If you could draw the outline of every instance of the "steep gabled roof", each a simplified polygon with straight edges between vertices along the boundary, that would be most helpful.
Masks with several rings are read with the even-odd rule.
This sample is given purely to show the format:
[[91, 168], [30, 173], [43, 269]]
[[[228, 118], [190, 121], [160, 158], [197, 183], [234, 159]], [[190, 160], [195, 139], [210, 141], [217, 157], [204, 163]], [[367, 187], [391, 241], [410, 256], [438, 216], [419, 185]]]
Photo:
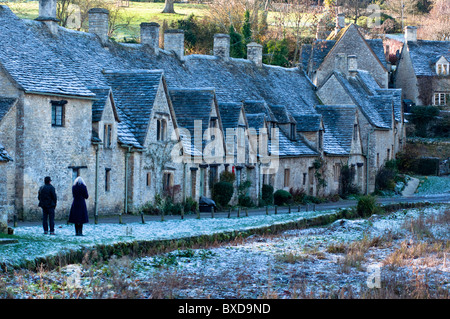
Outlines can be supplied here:
[[[226, 132], [227, 128], [231, 128], [233, 129], [238, 127], [239, 125], [239, 120], [242, 108], [243, 108], [243, 104], [241, 103], [229, 102], [221, 102], [223, 103], [218, 103], [222, 124], [224, 130], [224, 134], [226, 134]], [[244, 111], [244, 115], [245, 117], [245, 113]]]
[[441, 41], [419, 40], [416, 41], [409, 41], [406, 43], [407, 49], [409, 52], [414, 71], [417, 76], [433, 76], [437, 75], [435, 65], [439, 58], [443, 56], [450, 62], [450, 41]]
[[128, 118], [134, 124], [130, 129], [135, 136], [138, 142], [143, 145], [148, 130], [148, 126], [160, 83], [164, 72], [160, 70], [104, 70], [104, 75], [111, 87], [116, 105]]
[[[371, 84], [365, 81], [370, 75], [365, 71], [358, 71], [356, 76], [347, 77], [336, 71], [333, 74], [342, 85], [357, 106], [359, 106], [362, 112], [371, 124], [382, 129], [388, 129], [392, 128], [393, 106], [393, 95], [389, 94], [382, 94], [374, 93], [372, 89], [373, 88]], [[364, 77], [360, 75], [364, 73]]]
[[8, 7], [1, 5], [0, 8], [0, 65], [10, 76], [18, 86], [21, 89], [28, 93], [72, 96], [82, 98], [91, 98], [95, 95], [88, 90], [86, 86], [77, 77], [51, 49], [45, 44], [35, 37], [33, 33], [22, 20], [15, 16]]
[[278, 129], [279, 134], [278, 135], [278, 150], [275, 146], [273, 138], [270, 141], [270, 148], [271, 154], [276, 155], [280, 157], [289, 157], [312, 156], [317, 156], [318, 152], [314, 150], [306, 143], [302, 139], [292, 140], [287, 137], [282, 130]]
[[269, 107], [276, 119], [279, 124], [285, 124], [289, 123], [296, 124], [296, 120], [295, 119], [290, 113], [284, 105], [269, 105]]
[[104, 108], [109, 97], [111, 97], [111, 102], [113, 111], [116, 121], [120, 122], [120, 117], [119, 119], [118, 114], [112, 96], [111, 88], [97, 88], [89, 87], [89, 90], [95, 94], [96, 98], [92, 105], [92, 120], [93, 122], [97, 122], [101, 120], [103, 114]]
[[330, 155], [339, 155], [348, 156], [351, 151], [353, 136], [353, 127], [356, 111], [356, 107], [353, 105], [321, 105], [317, 107], [317, 111], [322, 115], [324, 126], [324, 133], [323, 138], [324, 152]]
[[367, 44], [368, 49], [372, 52], [374, 56], [383, 67], [387, 70], [387, 62], [385, 58], [383, 42], [382, 39], [365, 39], [359, 30], [358, 26], [354, 24], [350, 24], [340, 30], [338, 34], [335, 36], [333, 31], [330, 35], [326, 40], [316, 40], [312, 45], [308, 45], [303, 48], [306, 50], [310, 50], [310, 54], [305, 53], [303, 57], [311, 60], [307, 62], [303, 60], [303, 66], [308, 65], [308, 63], [311, 63], [311, 71], [316, 71], [324, 61], [335, 47], [344, 37], [346, 32], [350, 31], [354, 31], [358, 33], [363, 41]]

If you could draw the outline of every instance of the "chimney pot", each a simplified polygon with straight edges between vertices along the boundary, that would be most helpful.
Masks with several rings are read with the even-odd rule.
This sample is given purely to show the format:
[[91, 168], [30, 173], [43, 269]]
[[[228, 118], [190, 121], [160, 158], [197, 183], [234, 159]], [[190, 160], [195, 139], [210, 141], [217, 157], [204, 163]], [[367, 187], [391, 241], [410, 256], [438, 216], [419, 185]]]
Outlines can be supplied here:
[[357, 62], [357, 56], [355, 55], [349, 55], [347, 59], [349, 61], [347, 62], [348, 68], [348, 72], [350, 76], [355, 76], [357, 72], [358, 67]]
[[406, 26], [405, 29], [405, 35], [404, 35], [406, 43], [407, 42], [416, 42], [417, 40], [417, 27], [413, 26]]
[[146, 23], [145, 22], [140, 24], [140, 28], [141, 44], [143, 45], [147, 45], [157, 54], [159, 50], [159, 34], [160, 26], [158, 23], [154, 22]]
[[39, 0], [39, 16], [35, 20], [45, 23], [50, 30], [52, 34], [57, 34], [57, 30], [58, 26], [57, 24], [60, 20], [56, 18], [56, 11], [57, 1], [55, 0]]
[[253, 42], [247, 44], [247, 59], [254, 62], [257, 66], [262, 66], [262, 54], [263, 46], [257, 43]]
[[230, 36], [227, 34], [215, 34], [214, 37], [214, 47], [213, 52], [214, 50], [214, 55], [217, 56], [227, 59], [229, 58], [230, 50]]
[[335, 57], [335, 70], [345, 75], [347, 75], [348, 67], [348, 62], [347, 55], [344, 53], [337, 53]]
[[176, 29], [169, 29], [164, 32], [164, 49], [168, 51], [173, 51], [182, 61], [184, 58], [184, 30]]
[[93, 8], [88, 11], [89, 27], [89, 32], [97, 35], [100, 39], [103, 44], [107, 43], [108, 38], [109, 18], [109, 11], [105, 9], [101, 8]]

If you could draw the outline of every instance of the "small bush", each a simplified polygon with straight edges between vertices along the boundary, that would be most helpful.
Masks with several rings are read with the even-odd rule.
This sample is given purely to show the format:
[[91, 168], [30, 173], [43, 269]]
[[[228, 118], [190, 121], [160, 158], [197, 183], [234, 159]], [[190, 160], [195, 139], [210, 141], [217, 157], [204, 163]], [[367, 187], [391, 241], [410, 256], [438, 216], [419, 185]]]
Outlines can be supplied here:
[[274, 204], [279, 206], [282, 205], [290, 203], [292, 200], [292, 196], [289, 192], [279, 189], [281, 190], [277, 190], [274, 194]]
[[192, 212], [196, 212], [198, 209], [198, 205], [197, 201], [196, 201], [191, 197], [187, 197], [184, 204], [184, 212], [187, 213]]
[[263, 205], [272, 205], [274, 200], [274, 190], [273, 186], [267, 184], [263, 184], [262, 189], [262, 193], [261, 198], [262, 196]]
[[369, 195], [365, 195], [365, 196], [360, 197], [357, 204], [357, 214], [361, 217], [368, 217], [372, 215], [381, 211], [381, 207], [376, 203], [376, 198], [373, 196]]
[[222, 181], [215, 184], [214, 184], [212, 193], [212, 197], [215, 202], [221, 207], [226, 207], [230, 201], [232, 197], [234, 192], [234, 188], [232, 183], [226, 181]]
[[289, 190], [289, 192], [292, 196], [292, 197], [293, 202], [300, 204], [304, 204], [306, 203], [307, 195], [303, 189], [300, 189], [291, 187]]
[[220, 175], [220, 179], [221, 183], [223, 181], [228, 182], [232, 184], [233, 184], [236, 178], [235, 174], [232, 172], [227, 171], [223, 171]]

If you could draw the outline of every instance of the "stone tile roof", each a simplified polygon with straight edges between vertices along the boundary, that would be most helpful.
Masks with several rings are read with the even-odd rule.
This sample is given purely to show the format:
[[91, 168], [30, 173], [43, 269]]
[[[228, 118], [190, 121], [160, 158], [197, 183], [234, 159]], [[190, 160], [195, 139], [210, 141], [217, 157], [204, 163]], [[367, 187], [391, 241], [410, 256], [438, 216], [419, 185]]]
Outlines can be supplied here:
[[89, 90], [95, 94], [97, 100], [94, 101], [92, 107], [92, 122], [96, 122], [100, 121], [102, 116], [105, 105], [111, 90], [109, 87], [105, 88], [95, 88], [89, 87]]
[[13, 161], [12, 157], [8, 154], [4, 146], [0, 143], [0, 162], [6, 162]]
[[[307, 51], [304, 53], [302, 53], [302, 59], [308, 59], [301, 62], [306, 71], [310, 62], [311, 64], [311, 69], [310, 71], [314, 72], [320, 66], [336, 43], [342, 38], [345, 33], [349, 30], [350, 26], [355, 26], [358, 31], [359, 27], [353, 24], [350, 24], [344, 28], [339, 31], [338, 35], [334, 36], [334, 32], [332, 32], [327, 40], [317, 40], [312, 44], [302, 45], [302, 52]], [[384, 52], [383, 39], [365, 39], [360, 32], [362, 38], [368, 45], [378, 59], [385, 68], [387, 68], [387, 63]]]
[[375, 87], [371, 84], [372, 80], [368, 83], [367, 79], [371, 77], [366, 71], [358, 71], [356, 76], [352, 77], [346, 77], [340, 73], [335, 71], [334, 74], [345, 90], [346, 90], [357, 106], [361, 108], [362, 113], [366, 116], [370, 123], [379, 128], [384, 129], [388, 129], [392, 128], [393, 106], [393, 95], [389, 94], [378, 94], [378, 92], [374, 91]]
[[11, 108], [15, 103], [18, 100], [14, 98], [8, 98], [0, 97], [0, 122], [6, 114]]
[[225, 102], [221, 102], [223, 103], [218, 103], [220, 115], [221, 117], [222, 125], [224, 132], [225, 134], [227, 129], [228, 128], [237, 128], [239, 125], [239, 119], [242, 107], [243, 107], [243, 103]]
[[269, 107], [276, 119], [279, 124], [284, 124], [291, 123], [296, 124], [296, 120], [295, 119], [290, 113], [284, 105], [269, 105]]
[[300, 68], [286, 68], [264, 65], [260, 68], [248, 60], [231, 58], [228, 62], [215, 56], [197, 55], [188, 55], [182, 62], [171, 53], [163, 50], [156, 56], [147, 48], [139, 44], [122, 44], [110, 42], [105, 46], [92, 34], [59, 28], [58, 35], [53, 37], [40, 22], [23, 20], [30, 33], [57, 56], [67, 68], [88, 87], [100, 87], [109, 86], [108, 80], [102, 70], [107, 69], [163, 69], [168, 88], [214, 88], [218, 102], [241, 102], [247, 100], [264, 101], [268, 104], [285, 105], [295, 119], [303, 117], [303, 121], [297, 123], [297, 129], [307, 131], [317, 129], [320, 116], [316, 113], [314, 106], [320, 103], [315, 93], [315, 87]]
[[15, 16], [8, 7], [2, 5], [0, 8], [0, 63], [7, 72], [18, 85], [26, 92], [53, 94], [90, 98], [94, 96], [69, 68], [65, 64], [48, 46], [35, 37], [33, 33], [22, 20]]
[[146, 135], [148, 130], [149, 119], [152, 111], [159, 86], [164, 72], [160, 70], [105, 70], [103, 73], [108, 82], [112, 90], [116, 106], [122, 113], [126, 115], [128, 119], [134, 125], [129, 129], [135, 136], [137, 141], [142, 145], [144, 144]]
[[[202, 139], [205, 131], [209, 126], [210, 116], [211, 110], [216, 102], [215, 93], [213, 88], [204, 88], [200, 89], [186, 88], [170, 88], [169, 93], [170, 97], [177, 121], [178, 128], [183, 128], [189, 131], [191, 139], [190, 144], [184, 136], [181, 136], [185, 150], [188, 154], [195, 155], [201, 154], [201, 150], [196, 149], [197, 144], [195, 142], [195, 121], [201, 121], [201, 129], [202, 147], [205, 146], [206, 141]], [[182, 129], [179, 134], [183, 134]], [[220, 119], [219, 121], [219, 129], [220, 127]]]
[[439, 58], [443, 56], [450, 62], [450, 41], [438, 41], [422, 40], [418, 40], [414, 42], [409, 41], [406, 45], [410, 55], [413, 66], [414, 71], [417, 76], [436, 76], [436, 70], [435, 65]]
[[356, 111], [356, 107], [353, 105], [320, 105], [315, 109], [322, 115], [324, 126], [324, 133], [323, 138], [324, 152], [330, 155], [340, 155], [347, 156], [350, 154], [353, 136], [353, 127]]

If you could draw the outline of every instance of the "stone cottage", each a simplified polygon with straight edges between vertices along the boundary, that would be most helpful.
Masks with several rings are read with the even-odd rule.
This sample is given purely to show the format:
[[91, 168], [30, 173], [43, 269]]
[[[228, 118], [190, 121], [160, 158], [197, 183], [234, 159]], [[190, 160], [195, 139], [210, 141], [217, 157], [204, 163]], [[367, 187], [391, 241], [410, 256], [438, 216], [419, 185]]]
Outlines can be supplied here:
[[404, 132], [403, 117], [401, 105], [401, 90], [395, 89], [382, 89], [368, 71], [358, 70], [358, 60], [356, 56], [348, 56], [339, 53], [335, 60], [336, 65], [334, 71], [318, 89], [317, 93], [322, 102], [327, 105], [353, 105], [357, 106], [358, 121], [352, 124], [357, 125], [361, 139], [362, 151], [365, 157], [365, 163], [359, 167], [364, 166], [366, 179], [366, 193], [374, 192], [375, 187], [375, 177], [378, 170], [386, 161], [395, 158], [395, 154], [402, 149], [404, 141]]
[[[55, 19], [56, 2], [41, 0], [40, 17], [35, 20], [20, 20], [5, 6], [0, 6], [0, 99], [0, 142], [11, 160], [0, 164], [6, 178], [6, 186], [0, 188], [6, 195], [6, 204], [23, 219], [38, 218], [37, 191], [46, 175], [51, 175], [59, 197], [57, 217], [66, 217], [71, 203], [71, 186], [75, 177], [84, 176], [91, 195], [88, 202], [89, 211], [95, 214], [132, 212], [138, 210], [158, 194], [168, 194], [181, 202], [187, 197], [211, 196], [211, 187], [223, 170], [234, 171], [239, 181], [252, 180], [249, 194], [257, 203], [262, 184], [267, 183], [278, 189], [302, 189], [312, 195], [326, 195], [338, 192], [339, 184], [328, 182], [326, 188], [320, 186], [315, 169], [317, 160], [325, 162], [324, 168], [335, 167], [338, 159], [364, 169], [373, 164], [375, 153], [380, 154], [379, 163], [393, 156], [400, 146], [395, 137], [395, 125], [403, 120], [395, 98], [397, 91], [385, 90], [383, 62], [354, 26], [349, 26], [337, 39], [318, 65], [321, 80], [314, 75], [317, 87], [302, 68], [284, 68], [262, 64], [262, 46], [250, 43], [248, 59], [234, 59], [229, 56], [230, 43], [228, 34], [215, 35], [213, 55], [185, 55], [183, 30], [168, 30], [164, 35], [164, 48], [159, 48], [159, 25], [155, 23], [141, 23], [141, 44], [123, 44], [108, 40], [108, 11], [104, 9], [89, 10], [89, 32], [72, 31], [58, 26]], [[359, 58], [363, 67], [366, 59], [373, 59], [367, 71], [358, 69], [353, 79], [345, 72], [338, 73], [330, 63], [343, 54], [344, 43], [354, 38], [363, 53]], [[246, 128], [247, 132], [242, 143], [239, 136], [232, 143], [226, 128]], [[341, 124], [346, 126], [345, 135], [337, 134], [333, 127], [333, 116], [343, 115]], [[356, 178], [368, 192], [367, 183], [373, 185], [375, 171]], [[339, 106], [332, 117], [322, 104]], [[230, 149], [237, 149], [246, 144], [242, 161], [239, 151], [233, 157]], [[267, 134], [267, 145], [258, 141]], [[195, 131], [196, 125], [201, 132], [199, 141]], [[337, 90], [345, 93], [332, 99]], [[312, 50], [310, 56], [314, 61], [316, 52]], [[341, 153], [334, 153], [338, 145]], [[326, 179], [336, 178], [323, 174]]]
[[404, 35], [405, 40], [395, 74], [395, 87], [402, 89], [404, 99], [410, 100], [417, 105], [434, 105], [446, 108], [450, 105], [450, 41], [441, 41], [417, 40], [417, 27], [411, 26], [406, 26]]
[[358, 26], [354, 24], [350, 24], [344, 27], [341, 25], [338, 31], [331, 34], [325, 39], [321, 38], [317, 39], [312, 44], [302, 45], [302, 64], [305, 71], [316, 86], [320, 86], [329, 76], [334, 70], [335, 59], [338, 54], [357, 55], [359, 62], [358, 67], [362, 70], [368, 71], [373, 77], [380, 87], [384, 88], [388, 88], [389, 81], [388, 66], [385, 57], [383, 43], [382, 39], [365, 39]]

